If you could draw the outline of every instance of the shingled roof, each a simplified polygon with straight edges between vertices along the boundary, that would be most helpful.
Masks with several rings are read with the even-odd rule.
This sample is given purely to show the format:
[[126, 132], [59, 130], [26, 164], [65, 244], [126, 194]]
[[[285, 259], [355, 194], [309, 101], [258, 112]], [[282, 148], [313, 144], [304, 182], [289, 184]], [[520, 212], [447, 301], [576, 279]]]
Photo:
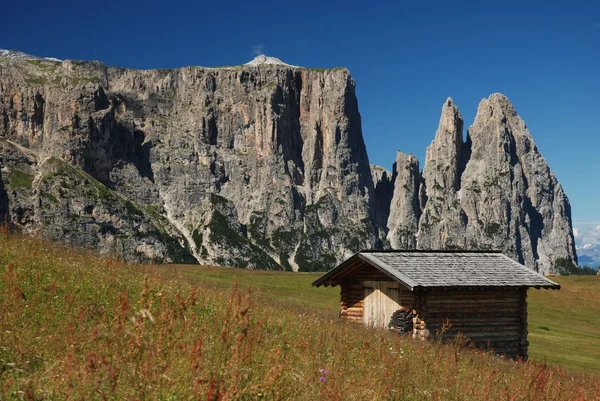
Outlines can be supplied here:
[[344, 276], [350, 275], [352, 270], [366, 263], [380, 270], [412, 291], [419, 288], [441, 288], [527, 287], [559, 289], [560, 285], [533, 271], [499, 252], [433, 251], [364, 251], [358, 253], [325, 274], [313, 283], [314, 286], [329, 285], [337, 285]]

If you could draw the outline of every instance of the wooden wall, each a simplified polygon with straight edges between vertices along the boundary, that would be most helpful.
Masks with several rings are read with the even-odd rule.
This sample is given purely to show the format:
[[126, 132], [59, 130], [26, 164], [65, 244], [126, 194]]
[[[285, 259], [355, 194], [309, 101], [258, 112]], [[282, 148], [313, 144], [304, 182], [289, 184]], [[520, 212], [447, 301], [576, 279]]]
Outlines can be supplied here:
[[[380, 271], [365, 263], [353, 268], [352, 272], [340, 281], [341, 293], [340, 316], [349, 321], [365, 323], [373, 317], [365, 318], [365, 295], [370, 292], [365, 287], [374, 288], [399, 288], [399, 304], [401, 308], [413, 309], [416, 316], [413, 320], [413, 337], [421, 339], [441, 337], [445, 340], [451, 340], [459, 334], [469, 339], [476, 347], [491, 348], [497, 353], [513, 358], [519, 356], [526, 359], [528, 346], [527, 334], [527, 288], [511, 288], [478, 290], [460, 289], [438, 290], [418, 290], [411, 292]], [[387, 323], [383, 324], [376, 319], [380, 327], [387, 327]], [[378, 281], [386, 283], [381, 286], [372, 283]]]
[[363, 289], [362, 281], [347, 280], [340, 284], [341, 288], [340, 317], [350, 321], [363, 322], [363, 307], [364, 289]]
[[[341, 291], [340, 316], [350, 321], [361, 322], [367, 324], [374, 324], [378, 327], [387, 327], [389, 320], [388, 316], [395, 311], [390, 310], [390, 305], [395, 303], [398, 304], [398, 309], [403, 308], [412, 309], [413, 301], [413, 293], [380, 271], [365, 263], [365, 264], [353, 271], [350, 277], [340, 282]], [[385, 296], [378, 297], [377, 302], [382, 309], [382, 314], [381, 319], [365, 318], [365, 296], [369, 293], [368, 288], [377, 291], [385, 291]], [[396, 289], [395, 293], [387, 292]], [[373, 308], [373, 303], [369, 305]]]
[[528, 343], [527, 338], [527, 307], [526, 300], [527, 288], [505, 288], [507, 289], [465, 290], [437, 290], [421, 291], [415, 294], [415, 308], [418, 312], [417, 321], [414, 328], [414, 336], [419, 338], [434, 337], [441, 337], [446, 340], [455, 338], [459, 333], [469, 339], [471, 343], [478, 347], [493, 349], [496, 353], [505, 355], [512, 358], [519, 356], [526, 359]]

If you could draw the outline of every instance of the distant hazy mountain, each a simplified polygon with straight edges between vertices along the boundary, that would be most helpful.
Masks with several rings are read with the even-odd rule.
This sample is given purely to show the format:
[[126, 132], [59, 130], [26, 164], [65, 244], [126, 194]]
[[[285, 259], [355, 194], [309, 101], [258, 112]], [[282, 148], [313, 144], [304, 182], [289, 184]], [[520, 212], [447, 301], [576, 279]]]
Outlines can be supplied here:
[[578, 256], [579, 266], [585, 266], [596, 267], [600, 266], [600, 245], [586, 244], [578, 245], [576, 248]]

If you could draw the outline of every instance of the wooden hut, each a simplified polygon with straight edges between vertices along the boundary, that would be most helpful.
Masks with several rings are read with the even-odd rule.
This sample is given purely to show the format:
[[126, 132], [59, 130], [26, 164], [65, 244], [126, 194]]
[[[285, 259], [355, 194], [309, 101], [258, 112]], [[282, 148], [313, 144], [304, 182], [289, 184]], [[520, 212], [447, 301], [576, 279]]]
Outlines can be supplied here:
[[422, 339], [439, 336], [449, 340], [460, 333], [477, 346], [492, 348], [497, 353], [513, 358], [518, 357], [527, 359], [527, 292], [529, 288], [560, 289], [558, 284], [535, 272], [499, 252], [457, 251], [365, 251], [356, 254], [315, 281], [314, 286], [341, 286], [341, 307], [340, 316], [345, 319], [376, 327], [387, 328], [399, 322], [398, 330], [411, 332], [413, 337]]

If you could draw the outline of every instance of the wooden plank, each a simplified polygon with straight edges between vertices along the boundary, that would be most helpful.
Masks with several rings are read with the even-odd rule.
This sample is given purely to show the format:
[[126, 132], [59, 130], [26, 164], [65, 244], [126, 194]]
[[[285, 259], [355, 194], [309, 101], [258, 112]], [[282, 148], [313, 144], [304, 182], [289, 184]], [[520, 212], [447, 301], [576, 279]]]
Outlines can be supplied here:
[[432, 310], [437, 309], [454, 309], [459, 311], [465, 309], [476, 309], [482, 311], [486, 310], [488, 308], [507, 308], [518, 309], [520, 313], [521, 305], [518, 303], [489, 303], [489, 302], [478, 304], [466, 303], [458, 301], [453, 303], [449, 303], [427, 304], [428, 309]]
[[370, 326], [375, 325], [374, 318], [374, 305], [376, 304], [375, 299], [376, 295], [375, 291], [376, 289], [372, 287], [369, 287], [365, 282], [364, 295], [363, 317], [365, 325]]
[[441, 314], [439, 315], [447, 314], [455, 316], [466, 316], [471, 313], [483, 316], [488, 316], [494, 313], [500, 313], [511, 314], [514, 316], [518, 317], [520, 309], [511, 307], [487, 307], [483, 308], [461, 308], [457, 309], [453, 308], [430, 308], [429, 312], [433, 314]]
[[475, 292], [457, 292], [459, 291], [451, 292], [450, 291], [444, 292], [435, 292], [427, 291], [427, 295], [428, 299], [455, 299], [457, 298], [474, 299], [480, 298], [485, 299], [515, 298], [519, 298], [519, 293], [514, 291], [503, 291], [493, 292], [495, 291], [483, 292], [479, 291]]
[[365, 298], [363, 302], [365, 324], [370, 326], [382, 328], [387, 326], [391, 318], [391, 315], [400, 308], [399, 300], [401, 291], [398, 284], [392, 281], [387, 281], [365, 280], [363, 284], [365, 288]]
[[339, 281], [345, 277], [349, 276], [352, 272], [357, 270], [359, 269], [366, 264], [365, 262], [359, 259], [358, 259], [352, 263], [344, 269], [336, 274], [329, 279], [332, 281]]
[[[505, 318], [515, 318], [515, 312], [492, 312], [490, 313], [472, 313], [472, 318], [492, 318], [496, 319]], [[436, 318], [441, 319], [445, 319], [447, 318], [451, 320], [455, 318], [458, 318], [466, 315], [459, 313], [446, 312], [444, 313], [430, 313], [428, 312], [426, 317], [429, 319], [434, 319]]]
[[450, 327], [448, 327], [443, 324], [437, 323], [427, 322], [428, 327], [433, 330], [437, 330], [443, 327], [450, 332], [462, 332], [464, 333], [471, 332], [475, 333], [480, 332], [490, 332], [494, 331], [502, 333], [503, 332], [511, 332], [520, 333], [520, 327], [516, 324], [514, 324], [505, 328], [501, 326], [476, 326], [470, 325], [460, 326], [450, 323]]
[[[497, 341], [514, 341], [516, 342], [520, 340], [519, 332], [513, 332], [502, 333], [482, 332], [475, 332], [457, 333], [447, 332], [443, 334], [444, 339], [454, 338], [460, 335], [468, 338], [472, 340], [481, 341], [488, 341], [492, 342]], [[429, 327], [430, 331], [433, 328]]]
[[440, 327], [448, 323], [454, 328], [459, 328], [465, 330], [467, 329], [472, 330], [484, 330], [489, 331], [498, 329], [505, 326], [514, 327], [519, 327], [519, 323], [515, 321], [501, 322], [491, 324], [487, 324], [481, 321], [475, 322], [461, 322], [449, 320], [435, 320], [427, 319], [426, 322], [429, 327]]
[[479, 298], [481, 299], [474, 299], [459, 298], [455, 299], [436, 299], [428, 300], [428, 306], [445, 305], [450, 305], [458, 303], [466, 305], [470, 305], [477, 306], [486, 305], [505, 304], [520, 305], [520, 300], [515, 298], [487, 299]]
[[363, 313], [361, 312], [345, 312], [344, 315], [347, 316], [353, 316], [358, 318], [362, 318], [363, 317]]
[[400, 308], [399, 300], [400, 296], [400, 291], [398, 283], [392, 282], [382, 282], [380, 287], [382, 302], [384, 305], [382, 316], [382, 321], [383, 327], [387, 327], [391, 319], [392, 314]]

